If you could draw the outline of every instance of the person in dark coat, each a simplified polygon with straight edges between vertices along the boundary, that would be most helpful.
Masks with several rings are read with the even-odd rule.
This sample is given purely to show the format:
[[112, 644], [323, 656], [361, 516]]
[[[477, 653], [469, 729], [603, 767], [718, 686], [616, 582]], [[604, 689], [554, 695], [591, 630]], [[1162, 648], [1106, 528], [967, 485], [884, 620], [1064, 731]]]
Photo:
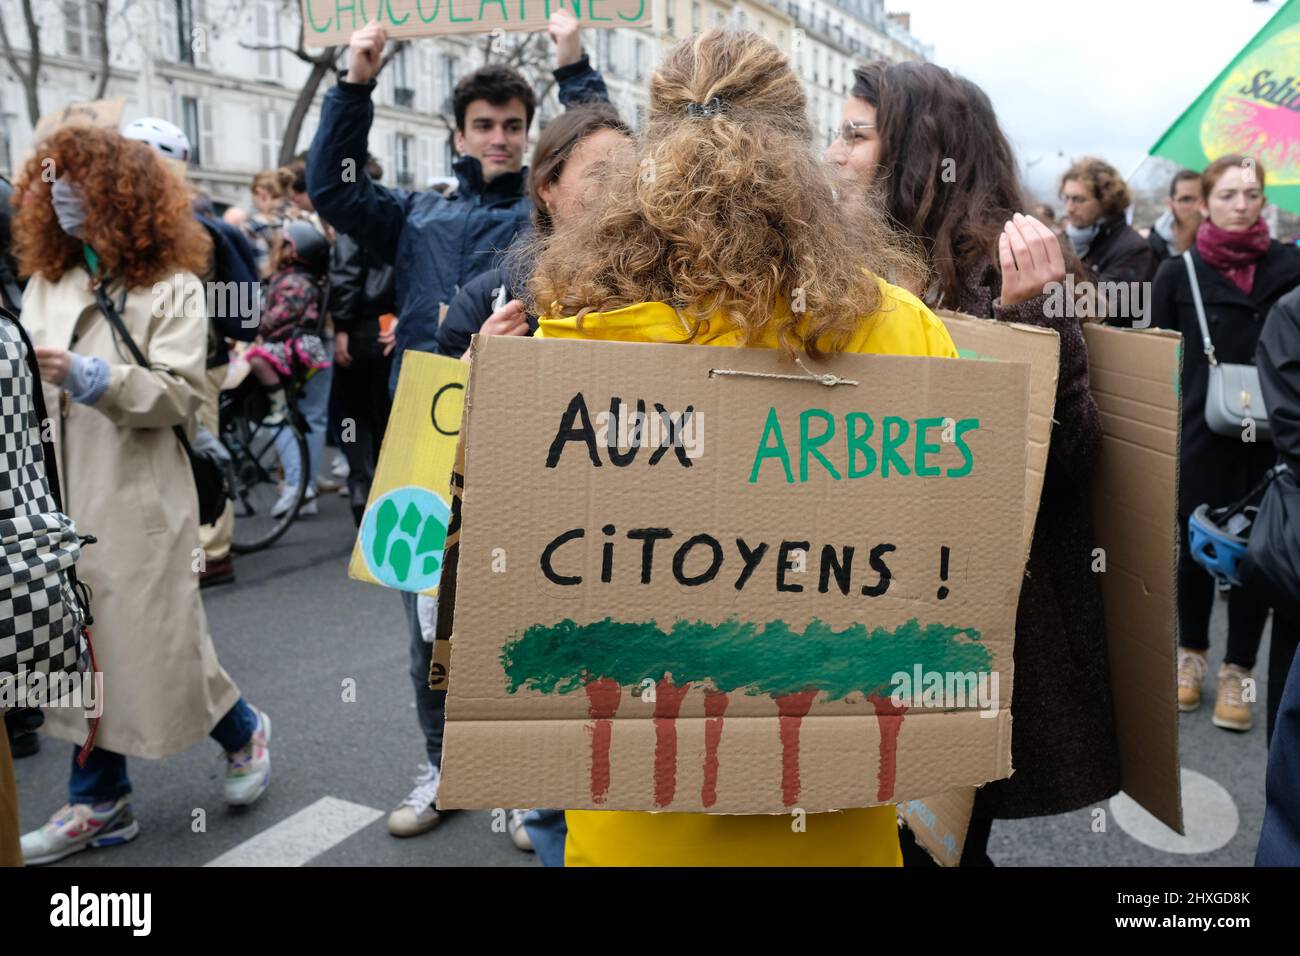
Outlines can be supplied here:
[[[388, 383], [392, 363], [380, 340], [381, 316], [397, 314], [394, 268], [343, 232], [338, 234], [333, 248], [329, 276], [334, 337], [335, 372], [331, 390], [330, 420], [343, 423], [342, 428], [352, 430], [340, 444], [349, 466], [347, 485], [354, 520], [359, 526], [365, 510], [391, 408]], [[382, 166], [372, 158], [366, 172], [375, 181], [382, 179]]]
[[[325, 94], [320, 123], [310, 149], [307, 174], [308, 195], [323, 219], [396, 268], [397, 340], [389, 391], [394, 391], [404, 350], [435, 351], [439, 315], [463, 285], [496, 263], [494, 259], [528, 223], [532, 208], [523, 158], [537, 101], [533, 90], [517, 71], [502, 65], [487, 65], [462, 78], [453, 93], [458, 158], [453, 165], [458, 184], [453, 196], [385, 188], [361, 174], [368, 155], [366, 146], [373, 117], [372, 93], [387, 36], [377, 22], [353, 33], [347, 75]], [[570, 104], [608, 98], [603, 79], [590, 66], [586, 55], [576, 55], [555, 69], [561, 104]], [[351, 178], [340, 173], [349, 167], [357, 172]]]
[[[1115, 168], [1101, 159], [1084, 157], [1073, 164], [1063, 175], [1060, 182], [1060, 195], [1066, 206], [1067, 234], [1074, 249], [1098, 284], [1114, 282], [1145, 282], [1151, 279], [1157, 264], [1150, 245], [1126, 220], [1126, 210], [1132, 201], [1129, 188]], [[1107, 324], [1130, 327], [1143, 325], [1144, 318], [1136, 314], [1108, 316]]]
[[[842, 136], [826, 152], [842, 171], [865, 170], [883, 198], [888, 215], [918, 240], [932, 270], [926, 304], [986, 318], [1026, 323], [1055, 330], [1060, 338], [1059, 375], [1049, 456], [1016, 622], [1012, 755], [1015, 774], [979, 789], [961, 864], [988, 865], [987, 844], [993, 820], [1057, 814], [1093, 804], [1118, 792], [1120, 781], [1118, 743], [1111, 696], [1100, 580], [1090, 567], [1095, 540], [1086, 500], [1102, 437], [1099, 413], [1090, 391], [1087, 351], [1079, 321], [1047, 307], [1048, 287], [1066, 279], [1068, 252], [1049, 228], [1017, 211], [1028, 207], [1012, 151], [986, 94], [977, 86], [933, 64], [876, 64], [856, 69], [852, 94], [845, 106]], [[906, 863], [925, 866], [929, 859], [904, 837]], [[943, 179], [944, 163], [956, 161], [955, 178]], [[912, 122], [917, 115], [931, 118], [925, 125]], [[948, 183], [936, 195], [933, 183]], [[1072, 255], [1070, 272], [1080, 271]]]
[[[1257, 851], [1256, 866], [1300, 866], [1300, 654], [1295, 653], [1300, 639], [1300, 609], [1280, 601], [1275, 608], [1270, 647], [1268, 702], [1270, 743], [1266, 783], [1266, 808]], [[1295, 475], [1300, 475], [1300, 287], [1280, 298], [1269, 315], [1259, 342], [1257, 361], [1279, 459], [1287, 464]]]
[[[1210, 430], [1204, 417], [1210, 370], [1184, 258], [1167, 259], [1157, 274], [1152, 297], [1152, 315], [1155, 326], [1178, 331], [1183, 335], [1182, 420], [1179, 484], [1179, 528], [1183, 530], [1178, 572], [1179, 650], [1179, 709], [1197, 710], [1208, 667], [1209, 623], [1216, 582], [1189, 554], [1186, 530], [1189, 515], [1200, 505], [1226, 506], [1246, 496], [1258, 485], [1276, 458], [1273, 443], [1244, 424], [1241, 435], [1219, 435]], [[1262, 219], [1265, 172], [1256, 161], [1234, 154], [1211, 163], [1202, 174], [1203, 221], [1190, 252], [1217, 361], [1252, 365], [1266, 314], [1282, 295], [1300, 284], [1300, 250], [1272, 240]], [[1254, 587], [1234, 588], [1228, 599], [1228, 649], [1218, 673], [1218, 692], [1213, 720], [1221, 728], [1245, 732], [1253, 725], [1251, 702], [1244, 689], [1254, 667], [1268, 611], [1267, 599]]]
[[[1291, 473], [1274, 477], [1280, 483], [1278, 500], [1288, 529], [1300, 528], [1300, 290], [1300, 286], [1278, 299], [1266, 319], [1257, 350], [1256, 363], [1267, 409], [1278, 463], [1287, 465]], [[1273, 608], [1273, 621], [1270, 638], [1266, 732], [1271, 747], [1278, 718], [1279, 704], [1300, 640], [1300, 580], [1293, 574], [1294, 562], [1286, 561], [1279, 567], [1281, 583], [1272, 588], [1267, 579], [1257, 582], [1267, 593]], [[1253, 535], [1248, 550], [1253, 558], [1265, 539]], [[1294, 540], [1286, 554], [1293, 554], [1300, 545], [1300, 540]], [[1247, 581], [1250, 573], [1243, 567], [1242, 578]]]
[[380, 337], [385, 324], [396, 317], [394, 268], [345, 234], [338, 233], [332, 254], [329, 278], [331, 289], [331, 313], [334, 329], [334, 378], [331, 388], [329, 420], [338, 423], [344, 438], [339, 442], [348, 465], [347, 489], [354, 520], [359, 525], [369, 496], [392, 403], [388, 388], [393, 360]]

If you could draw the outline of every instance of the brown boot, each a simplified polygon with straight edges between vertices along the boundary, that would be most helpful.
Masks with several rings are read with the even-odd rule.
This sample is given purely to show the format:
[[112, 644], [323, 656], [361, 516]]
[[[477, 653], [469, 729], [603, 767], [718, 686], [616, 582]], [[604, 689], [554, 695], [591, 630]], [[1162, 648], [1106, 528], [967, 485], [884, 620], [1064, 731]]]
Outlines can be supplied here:
[[1202, 687], [1208, 668], [1205, 652], [1186, 649], [1179, 647], [1178, 652], [1177, 683], [1178, 687], [1178, 702], [1180, 711], [1194, 711], [1201, 705]]
[[1225, 663], [1221, 665], [1218, 675], [1218, 696], [1213, 717], [1213, 724], [1221, 728], [1241, 732], [1249, 731], [1253, 725], [1250, 701], [1243, 699], [1245, 681], [1251, 678], [1251, 672], [1236, 665]]

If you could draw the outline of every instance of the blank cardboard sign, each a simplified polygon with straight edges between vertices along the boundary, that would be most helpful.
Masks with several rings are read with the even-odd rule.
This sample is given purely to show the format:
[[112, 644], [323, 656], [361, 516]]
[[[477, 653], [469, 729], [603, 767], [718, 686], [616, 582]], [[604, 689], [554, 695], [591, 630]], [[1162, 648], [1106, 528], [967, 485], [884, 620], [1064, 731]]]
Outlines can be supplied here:
[[1175, 832], [1183, 833], [1179, 764], [1176, 680], [1176, 569], [1180, 528], [1177, 522], [1177, 474], [1181, 432], [1180, 391], [1182, 336], [1162, 330], [1135, 331], [1085, 324], [1084, 331], [1089, 353], [1091, 389], [1101, 414], [1104, 436], [1099, 466], [1093, 482], [1092, 505], [1097, 542], [1106, 560], [1102, 577], [1112, 689], [1120, 747], [1122, 789]]
[[892, 803], [1009, 775], [1013, 620], [1023, 572], [1028, 365], [862, 355], [840, 356], [817, 368], [846, 380], [831, 388], [807, 377], [776, 351], [483, 337], [476, 339], [466, 407], [462, 517], [440, 807], [521, 806], [755, 813], [824, 810]]

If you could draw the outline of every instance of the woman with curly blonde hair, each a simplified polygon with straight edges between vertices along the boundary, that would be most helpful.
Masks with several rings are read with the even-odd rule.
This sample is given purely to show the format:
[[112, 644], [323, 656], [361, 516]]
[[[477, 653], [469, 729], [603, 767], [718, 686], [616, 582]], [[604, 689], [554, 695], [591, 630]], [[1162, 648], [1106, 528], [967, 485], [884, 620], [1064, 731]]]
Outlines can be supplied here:
[[[916, 263], [892, 246], [884, 225], [865, 205], [851, 211], [836, 205], [832, 173], [817, 157], [801, 84], [781, 50], [752, 32], [713, 30], [675, 46], [651, 81], [649, 122], [632, 161], [614, 168], [600, 203], [557, 229], [542, 245], [531, 288], [540, 317], [538, 337], [767, 347], [815, 359], [841, 352], [957, 357], [944, 326], [917, 298], [878, 277], [915, 275]], [[567, 865], [797, 864], [898, 866], [901, 862], [894, 807], [885, 806], [818, 815], [796, 834], [785, 817], [595, 811], [568, 811]]]
[[[82, 764], [74, 756], [67, 804], [43, 826], [22, 838], [26, 863], [49, 863], [80, 850], [129, 842], [140, 832], [128, 801], [127, 755], [158, 759], [184, 750], [209, 734], [221, 744], [226, 756], [225, 799], [232, 806], [253, 803], [269, 781], [269, 719], [249, 706], [216, 659], [199, 594], [197, 498], [190, 465], [172, 426], [192, 427], [204, 390], [207, 329], [202, 287], [195, 274], [206, 268], [210, 241], [190, 210], [188, 190], [148, 146], [103, 129], [60, 129], [40, 143], [18, 179], [14, 232], [21, 273], [31, 276], [23, 297], [22, 319], [33, 337], [49, 410], [59, 409], [52, 432], [66, 510], [81, 529], [99, 540], [84, 550], [77, 571], [93, 593], [93, 645], [103, 684], [96, 746]], [[50, 708], [46, 725], [55, 737], [79, 743], [87, 734], [80, 710]], [[110, 306], [149, 364], [140, 366], [106, 314]], [[105, 293], [109, 306], [102, 310], [95, 290]]]

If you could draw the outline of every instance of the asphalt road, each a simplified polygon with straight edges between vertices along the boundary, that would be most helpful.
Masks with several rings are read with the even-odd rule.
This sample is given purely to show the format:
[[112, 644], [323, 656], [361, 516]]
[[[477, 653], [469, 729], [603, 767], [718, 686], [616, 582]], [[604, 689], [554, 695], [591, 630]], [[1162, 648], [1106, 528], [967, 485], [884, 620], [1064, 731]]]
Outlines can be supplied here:
[[[220, 661], [252, 703], [270, 713], [273, 721], [273, 783], [259, 803], [243, 811], [227, 810], [220, 800], [222, 761], [216, 743], [206, 742], [165, 761], [132, 760], [133, 802], [143, 833], [133, 844], [76, 854], [58, 866], [202, 865], [209, 863], [297, 863], [305, 865], [538, 865], [533, 855], [518, 851], [485, 811], [453, 813], [432, 833], [404, 840], [388, 835], [383, 819], [407, 792], [423, 752], [409, 684], [403, 613], [395, 593], [349, 580], [345, 572], [354, 532], [345, 499], [325, 494], [319, 517], [302, 519], [269, 551], [237, 559], [238, 582], [203, 592]], [[1195, 772], [1184, 798], [1190, 836], [1176, 841], [1162, 826], [1144, 827], [1129, 821], [1116, 801], [1057, 817], [995, 824], [989, 852], [998, 865], [1130, 866], [1252, 865], [1262, 816], [1265, 761], [1263, 701], [1268, 690], [1260, 668], [1256, 728], [1242, 736], [1217, 729], [1210, 722], [1210, 703], [1180, 719], [1183, 770]], [[36, 826], [65, 801], [70, 746], [47, 740], [39, 755], [16, 762], [23, 830]], [[1225, 622], [1222, 603], [1215, 611], [1211, 652], [1212, 674], [1223, 652]], [[344, 701], [344, 680], [355, 680], [355, 702]], [[1267, 635], [1259, 660], [1267, 661]]]

